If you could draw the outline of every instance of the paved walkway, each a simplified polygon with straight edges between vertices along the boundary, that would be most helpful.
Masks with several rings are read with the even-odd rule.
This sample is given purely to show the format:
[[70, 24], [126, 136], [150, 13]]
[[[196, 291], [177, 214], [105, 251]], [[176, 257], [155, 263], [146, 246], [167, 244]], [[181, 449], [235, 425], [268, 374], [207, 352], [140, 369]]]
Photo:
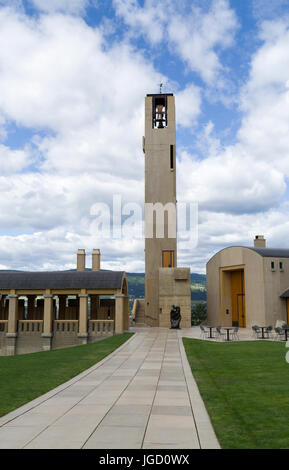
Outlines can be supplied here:
[[119, 349], [102, 361], [65, 384], [0, 419], [0, 448], [57, 449], [55, 448], [115, 449], [158, 449], [181, 448], [185, 449], [208, 448], [220, 448], [218, 443], [186, 358], [181, 339], [181, 333], [169, 329], [138, 329], [133, 337]]

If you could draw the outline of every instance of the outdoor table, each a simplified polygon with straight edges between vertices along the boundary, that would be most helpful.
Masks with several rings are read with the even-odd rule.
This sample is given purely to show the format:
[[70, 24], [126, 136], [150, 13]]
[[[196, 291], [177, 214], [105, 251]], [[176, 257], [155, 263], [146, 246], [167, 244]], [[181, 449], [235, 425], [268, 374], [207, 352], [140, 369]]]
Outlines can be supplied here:
[[231, 327], [231, 328], [226, 327], [222, 329], [227, 330], [227, 339], [226, 337], [225, 341], [231, 341], [230, 338], [230, 330], [234, 330], [235, 329]]
[[269, 335], [266, 337], [265, 338], [264, 331], [269, 327], [265, 326], [261, 326], [258, 328], [261, 328], [262, 332], [262, 336], [258, 338], [261, 339], [268, 339], [269, 337]]
[[204, 327], [210, 329], [210, 333], [208, 337], [209, 338], [215, 338], [212, 334], [212, 330], [216, 327], [212, 326], [206, 326]]
[[288, 326], [283, 326], [282, 329], [284, 330], [285, 334], [285, 339], [283, 340], [287, 341], [288, 340], [288, 336], [289, 326], [287, 325]]

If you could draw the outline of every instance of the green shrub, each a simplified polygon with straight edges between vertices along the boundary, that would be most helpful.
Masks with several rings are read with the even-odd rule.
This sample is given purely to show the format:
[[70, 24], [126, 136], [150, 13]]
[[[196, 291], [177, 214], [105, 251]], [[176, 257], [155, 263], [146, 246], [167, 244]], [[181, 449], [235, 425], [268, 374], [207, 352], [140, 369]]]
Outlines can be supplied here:
[[201, 324], [202, 322], [206, 320], [207, 316], [207, 307], [205, 301], [204, 303], [200, 303], [193, 305], [191, 313], [191, 316], [192, 326], [196, 326]]

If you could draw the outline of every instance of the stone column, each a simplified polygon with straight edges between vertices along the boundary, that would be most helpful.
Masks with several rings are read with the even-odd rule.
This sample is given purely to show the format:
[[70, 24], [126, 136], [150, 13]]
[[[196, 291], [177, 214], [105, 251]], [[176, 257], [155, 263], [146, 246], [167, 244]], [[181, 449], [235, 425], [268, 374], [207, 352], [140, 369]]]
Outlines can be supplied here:
[[52, 330], [53, 322], [53, 295], [51, 294], [45, 294], [44, 297], [44, 319], [43, 328], [42, 339], [43, 337], [42, 346], [43, 350], [50, 350], [52, 345], [52, 340], [53, 334]]
[[7, 341], [7, 355], [15, 355], [16, 351], [17, 332], [18, 314], [18, 295], [12, 294], [8, 295], [9, 302], [8, 325], [8, 331], [6, 335]]
[[87, 344], [88, 336], [88, 294], [82, 294], [79, 294], [79, 329], [78, 336], [80, 339], [82, 344]]
[[123, 333], [124, 327], [124, 310], [125, 296], [122, 294], [118, 294], [116, 295], [115, 296], [115, 334], [119, 334]]
[[124, 296], [124, 318], [123, 322], [124, 330], [129, 330], [130, 326], [129, 311], [129, 301], [130, 297], [128, 296]]

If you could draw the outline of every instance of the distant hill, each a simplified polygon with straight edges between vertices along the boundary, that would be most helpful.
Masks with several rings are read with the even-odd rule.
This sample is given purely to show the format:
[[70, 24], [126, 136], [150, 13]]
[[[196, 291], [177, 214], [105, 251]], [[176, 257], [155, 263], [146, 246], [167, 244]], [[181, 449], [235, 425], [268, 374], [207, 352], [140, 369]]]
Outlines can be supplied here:
[[0, 272], [22, 272], [24, 271], [14, 270], [0, 270]]
[[[129, 295], [133, 298], [144, 298], [145, 292], [145, 287], [144, 283], [145, 277], [144, 273], [127, 273], [127, 277], [129, 290]], [[191, 299], [194, 301], [206, 301], [206, 276], [202, 274], [191, 273]]]
[[[126, 273], [127, 275], [129, 294], [131, 297], [131, 301], [136, 298], [144, 298], [145, 294], [145, 273]], [[206, 301], [206, 276], [202, 274], [191, 273], [191, 300], [196, 302], [197, 301]], [[21, 272], [16, 270], [0, 270], [0, 272]], [[88, 268], [86, 269], [89, 271], [92, 269]], [[71, 269], [70, 271], [75, 271], [75, 269]]]

